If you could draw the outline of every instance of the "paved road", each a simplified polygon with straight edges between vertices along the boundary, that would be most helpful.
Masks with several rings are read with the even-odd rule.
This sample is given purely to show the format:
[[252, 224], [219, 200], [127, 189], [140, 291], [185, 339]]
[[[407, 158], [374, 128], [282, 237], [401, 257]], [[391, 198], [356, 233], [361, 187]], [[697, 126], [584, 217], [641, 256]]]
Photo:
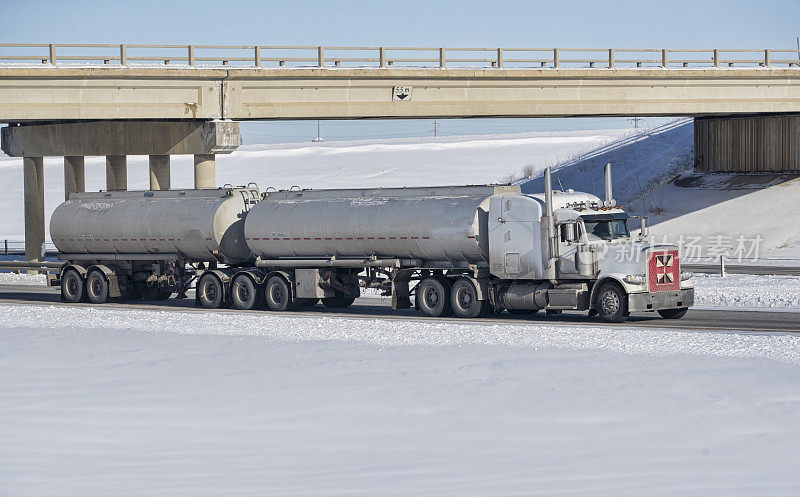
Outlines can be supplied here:
[[[518, 324], [524, 322], [532, 324], [575, 323], [605, 326], [615, 326], [707, 330], [770, 332], [800, 332], [800, 312], [738, 311], [691, 309], [681, 320], [666, 320], [654, 313], [633, 314], [627, 322], [622, 324], [606, 323], [596, 317], [590, 318], [583, 313], [565, 313], [561, 315], [545, 316], [543, 312], [526, 316], [512, 316], [506, 313], [488, 318], [474, 319], [469, 322]], [[359, 298], [354, 305], [345, 310], [332, 310], [320, 305], [301, 311], [293, 311], [291, 315], [318, 316], [345, 316], [351, 318], [372, 318], [377, 317], [393, 319], [429, 320], [465, 322], [457, 318], [427, 318], [414, 309], [392, 310], [388, 299]], [[78, 306], [94, 306], [91, 304], [68, 304], [60, 302], [59, 288], [25, 285], [0, 285], [0, 303], [73, 305]], [[170, 299], [166, 301], [132, 301], [104, 304], [103, 307], [198, 312], [205, 311], [194, 306], [194, 298], [186, 299]], [[242, 311], [224, 308], [221, 312], [241, 312], [261, 313], [266, 311]]]

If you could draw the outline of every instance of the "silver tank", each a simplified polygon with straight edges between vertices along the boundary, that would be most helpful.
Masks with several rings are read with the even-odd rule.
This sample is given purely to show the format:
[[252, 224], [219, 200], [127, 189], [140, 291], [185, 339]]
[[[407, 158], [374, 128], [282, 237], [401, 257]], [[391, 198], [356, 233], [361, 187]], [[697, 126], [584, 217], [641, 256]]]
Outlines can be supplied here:
[[291, 257], [319, 258], [340, 257], [369, 257], [414, 258], [428, 261], [469, 262], [488, 261], [488, 235], [487, 231], [488, 198], [495, 193], [519, 193], [519, 186], [471, 186], [387, 189], [279, 191], [270, 193], [249, 212], [245, 224], [245, 235], [254, 254], [264, 259]]
[[229, 188], [210, 190], [129, 191], [71, 194], [69, 200], [59, 205], [51, 217], [50, 232], [53, 243], [61, 253], [136, 254], [178, 254], [187, 260], [206, 261], [220, 259], [224, 262], [235, 263], [247, 260], [251, 254], [244, 238], [244, 218], [249, 207], [257, 201], [259, 193], [257, 188]]

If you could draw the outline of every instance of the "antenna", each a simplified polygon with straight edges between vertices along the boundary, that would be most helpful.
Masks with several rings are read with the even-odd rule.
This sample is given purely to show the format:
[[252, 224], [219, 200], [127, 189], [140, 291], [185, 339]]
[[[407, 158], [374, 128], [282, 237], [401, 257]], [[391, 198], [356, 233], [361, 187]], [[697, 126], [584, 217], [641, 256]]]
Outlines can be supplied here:
[[561, 182], [560, 178], [557, 178], [558, 184], [559, 182], [560, 189], [562, 192], [565, 191]]

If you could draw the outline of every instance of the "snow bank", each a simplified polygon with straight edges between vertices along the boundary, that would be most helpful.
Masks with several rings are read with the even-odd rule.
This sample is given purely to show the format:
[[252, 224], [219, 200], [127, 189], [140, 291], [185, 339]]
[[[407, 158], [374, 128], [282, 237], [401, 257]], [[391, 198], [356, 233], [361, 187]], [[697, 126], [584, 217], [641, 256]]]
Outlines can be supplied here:
[[695, 289], [695, 306], [700, 307], [720, 308], [779, 309], [800, 310], [800, 277], [788, 276], [728, 275], [724, 277], [707, 274], [695, 274], [694, 279]]
[[47, 285], [46, 275], [42, 274], [22, 274], [6, 273], [0, 272], [0, 284], [27, 285], [39, 285], [43, 286]]

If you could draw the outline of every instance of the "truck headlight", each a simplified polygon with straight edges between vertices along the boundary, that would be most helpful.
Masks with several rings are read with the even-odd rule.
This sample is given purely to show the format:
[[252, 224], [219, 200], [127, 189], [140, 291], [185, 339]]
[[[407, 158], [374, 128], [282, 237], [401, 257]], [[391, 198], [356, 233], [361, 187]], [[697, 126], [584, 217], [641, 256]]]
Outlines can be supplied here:
[[682, 271], [681, 274], [681, 280], [684, 281], [692, 278], [693, 276], [693, 272], [691, 271]]
[[645, 283], [645, 275], [640, 274], [638, 275], [628, 275], [624, 277], [624, 281], [631, 284], [641, 284]]

